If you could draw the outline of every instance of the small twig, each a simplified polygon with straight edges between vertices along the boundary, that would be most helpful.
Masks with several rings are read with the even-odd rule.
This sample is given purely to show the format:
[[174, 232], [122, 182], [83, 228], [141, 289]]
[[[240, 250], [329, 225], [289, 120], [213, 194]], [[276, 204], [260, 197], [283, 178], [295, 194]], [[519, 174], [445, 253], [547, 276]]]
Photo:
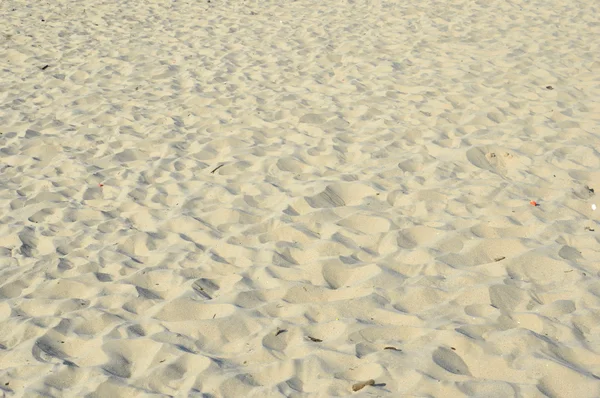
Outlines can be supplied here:
[[224, 164], [220, 164], [220, 165], [216, 167], [216, 168], [211, 171], [211, 174], [213, 174], [222, 167], [224, 166]]

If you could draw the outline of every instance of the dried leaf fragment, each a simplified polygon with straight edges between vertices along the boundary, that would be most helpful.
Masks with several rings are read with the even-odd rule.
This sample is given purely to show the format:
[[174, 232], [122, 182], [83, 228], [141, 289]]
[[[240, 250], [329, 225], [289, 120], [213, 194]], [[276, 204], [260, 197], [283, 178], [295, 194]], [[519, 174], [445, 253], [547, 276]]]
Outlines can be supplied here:
[[372, 379], [365, 381], [357, 383], [356, 383], [352, 386], [352, 390], [355, 392], [360, 390], [367, 386], [371, 386], [375, 384], [375, 381]]

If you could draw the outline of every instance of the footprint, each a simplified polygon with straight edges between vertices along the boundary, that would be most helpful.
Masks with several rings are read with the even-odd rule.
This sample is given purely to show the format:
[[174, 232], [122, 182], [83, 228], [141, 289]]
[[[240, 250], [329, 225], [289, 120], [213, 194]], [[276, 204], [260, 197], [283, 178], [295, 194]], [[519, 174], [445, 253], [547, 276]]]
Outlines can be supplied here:
[[373, 264], [362, 266], [351, 267], [345, 264], [340, 260], [337, 259], [325, 262], [322, 268], [322, 274], [324, 279], [332, 289], [338, 289], [347, 286], [356, 285], [373, 278], [379, 274], [381, 270], [378, 266]]
[[390, 230], [392, 223], [386, 218], [365, 214], [355, 213], [339, 221], [337, 225], [351, 230], [368, 234], [373, 234], [384, 233]]
[[231, 315], [234, 311], [235, 307], [228, 304], [204, 304], [204, 301], [200, 302], [184, 298], [178, 298], [166, 303], [160, 311], [155, 316], [156, 319], [166, 322], [179, 322], [193, 320], [199, 320], [219, 318], [225, 317]]
[[573, 247], [571, 246], [565, 245], [558, 251], [558, 255], [562, 258], [566, 260], [574, 261], [575, 262], [578, 260], [584, 259], [580, 251]]
[[331, 184], [322, 192], [314, 196], [305, 198], [308, 204], [313, 208], [327, 208], [358, 205], [365, 197], [373, 196], [377, 193], [374, 189], [364, 184], [356, 183], [342, 183], [340, 184]]
[[532, 281], [539, 284], [561, 283], [565, 275], [565, 271], [569, 270], [571, 267], [567, 262], [554, 259], [542, 251], [534, 251], [532, 250], [515, 258], [507, 264], [507, 271], [510, 276], [521, 280]]
[[467, 365], [460, 356], [453, 351], [447, 348], [441, 347], [436, 349], [432, 355], [433, 361], [439, 366], [451, 373], [459, 375], [465, 375], [472, 376]]
[[485, 146], [483, 147], [476, 147], [469, 149], [466, 153], [467, 159], [475, 166], [481, 169], [487, 170], [495, 174], [505, 177], [509, 174], [525, 167], [521, 160], [519, 160], [509, 151], [503, 148], [492, 146]]
[[307, 197], [306, 199], [309, 205], [314, 208], [322, 208], [341, 207], [346, 205], [346, 202], [339, 195], [335, 190], [328, 187], [322, 192], [312, 197]]
[[121, 355], [113, 353], [109, 362], [103, 365], [101, 368], [110, 374], [122, 378], [130, 378], [132, 374], [131, 369], [131, 363], [128, 359]]
[[469, 396], [490, 397], [495, 397], [514, 398], [520, 395], [517, 394], [514, 387], [508, 382], [493, 380], [476, 380], [472, 381], [468, 381], [462, 384], [461, 389], [464, 392]]
[[219, 291], [219, 285], [212, 280], [204, 278], [200, 278], [195, 281], [192, 285], [192, 289], [201, 297], [207, 300], [211, 300], [215, 296], [215, 292]]
[[305, 172], [308, 166], [307, 164], [299, 159], [294, 157], [289, 156], [287, 157], [281, 158], [277, 161], [276, 166], [282, 171], [293, 173], [301, 173]]
[[492, 306], [502, 311], [505, 311], [511, 313], [515, 311], [525, 310], [528, 303], [529, 303], [530, 299], [529, 295], [523, 290], [515, 286], [495, 284], [489, 287], [490, 302]]
[[306, 114], [299, 119], [299, 123], [304, 123], [318, 125], [324, 124], [328, 119], [328, 115], [324, 114], [320, 114], [311, 113], [307, 114]]
[[52, 363], [56, 361], [61, 361], [67, 358], [67, 355], [60, 349], [58, 341], [56, 341], [45, 336], [41, 336], [36, 342], [32, 349], [32, 354], [35, 359], [41, 362], [46, 363]]

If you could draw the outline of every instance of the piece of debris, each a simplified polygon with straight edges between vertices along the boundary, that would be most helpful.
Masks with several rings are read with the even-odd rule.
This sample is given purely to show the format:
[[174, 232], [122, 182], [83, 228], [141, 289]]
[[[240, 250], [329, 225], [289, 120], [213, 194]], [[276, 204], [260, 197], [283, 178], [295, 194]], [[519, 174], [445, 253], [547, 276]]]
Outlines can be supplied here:
[[504, 260], [506, 258], [505, 256], [501, 256], [501, 257], [494, 258], [494, 261], [497, 262]]
[[551, 86], [546, 86], [546, 89], [551, 90], [555, 89]]
[[584, 229], [587, 231], [593, 232], [596, 230], [592, 228], [588, 226], [587, 225]]
[[49, 66], [50, 65], [46, 65], [40, 68], [42, 70], [46, 70]]
[[352, 386], [352, 390], [355, 392], [356, 392], [362, 389], [367, 386], [373, 386], [375, 383], [376, 382], [372, 379], [365, 381], [357, 383], [356, 383]]
[[211, 174], [213, 174], [222, 167], [224, 166], [224, 164], [220, 164], [220, 165], [216, 167], [216, 168], [211, 171]]
[[307, 336], [307, 338], [313, 342], [322, 342], [323, 340], [310, 336]]
[[283, 333], [287, 332], [287, 330], [285, 329], [278, 329], [275, 335], [276, 336], [277, 336]]
[[396, 347], [391, 346], [387, 346], [383, 348], [385, 349], [384, 350], [402, 351], [402, 350]]

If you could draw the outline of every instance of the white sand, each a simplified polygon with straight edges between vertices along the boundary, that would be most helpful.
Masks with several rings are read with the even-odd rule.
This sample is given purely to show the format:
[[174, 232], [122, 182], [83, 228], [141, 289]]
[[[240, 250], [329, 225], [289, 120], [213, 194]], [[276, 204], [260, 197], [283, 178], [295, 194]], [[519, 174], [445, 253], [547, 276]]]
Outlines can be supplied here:
[[[39, 1], [3, 0], [0, 6], [0, 386], [5, 397], [328, 397], [332, 396], [441, 397], [600, 397], [600, 211], [590, 207], [600, 201], [600, 10], [597, 0], [322, 1], [60, 0]], [[352, 384], [371, 379], [376, 383], [353, 393]]]

